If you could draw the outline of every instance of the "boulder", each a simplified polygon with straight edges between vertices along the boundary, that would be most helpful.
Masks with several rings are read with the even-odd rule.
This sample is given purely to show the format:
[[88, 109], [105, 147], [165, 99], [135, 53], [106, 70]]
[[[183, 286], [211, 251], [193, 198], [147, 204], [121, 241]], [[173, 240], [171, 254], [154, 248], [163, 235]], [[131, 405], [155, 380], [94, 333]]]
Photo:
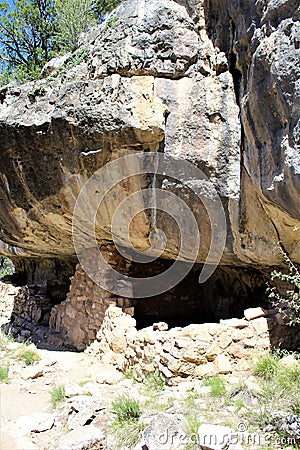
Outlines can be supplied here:
[[16, 420], [16, 427], [20, 429], [25, 435], [31, 432], [42, 432], [51, 429], [54, 423], [54, 415], [49, 413], [35, 413], [28, 416], [24, 416], [20, 417]]
[[104, 433], [98, 428], [92, 425], [88, 425], [86, 426], [81, 426], [69, 432], [60, 439], [58, 445], [57, 450], [83, 450], [87, 448], [90, 448], [96, 444], [100, 445], [104, 440]]
[[231, 442], [237, 442], [238, 433], [237, 433], [231, 428], [218, 425], [202, 424], [198, 430], [199, 444], [203, 450], [223, 450], [229, 448]]
[[188, 443], [188, 435], [184, 432], [182, 428], [183, 424], [182, 418], [176, 416], [163, 414], [159, 414], [153, 419], [148, 427], [144, 430], [143, 435], [144, 441], [148, 449], [149, 450], [177, 450], [184, 449]]

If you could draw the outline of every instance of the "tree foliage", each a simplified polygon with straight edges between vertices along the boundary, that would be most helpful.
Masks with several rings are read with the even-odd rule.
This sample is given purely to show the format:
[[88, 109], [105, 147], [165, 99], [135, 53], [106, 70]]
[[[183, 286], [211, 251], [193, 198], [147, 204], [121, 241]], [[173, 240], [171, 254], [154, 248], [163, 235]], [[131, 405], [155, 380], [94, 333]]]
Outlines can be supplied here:
[[106, 14], [110, 12], [114, 9], [119, 5], [121, 0], [96, 0], [95, 6], [95, 10], [99, 18]]
[[58, 50], [63, 51], [74, 51], [78, 46], [80, 34], [87, 31], [93, 26], [96, 25], [97, 19], [94, 7], [94, 0], [56, 0], [56, 6], [57, 20], [56, 24], [57, 28], [57, 32], [55, 38], [55, 43]]
[[12, 262], [9, 258], [1, 256], [0, 257], [0, 279], [1, 279], [6, 276], [14, 273], [14, 266]]
[[55, 12], [52, 0], [31, 0], [29, 3], [25, 0], [17, 0], [14, 5], [14, 9], [10, 9], [9, 4], [5, 3], [0, 3], [0, 42], [2, 46], [1, 52], [2, 68], [6, 70], [1, 74], [7, 79], [12, 73], [15, 79], [20, 80], [33, 79], [38, 78], [41, 68], [50, 57], [55, 33]]
[[103, 20], [105, 14], [110, 11], [119, 4], [121, 0], [16, 0], [13, 6], [0, 1], [0, 83], [4, 84], [12, 80], [25, 81], [39, 78], [42, 67], [53, 56], [69, 51], [73, 51], [78, 47], [80, 35]]

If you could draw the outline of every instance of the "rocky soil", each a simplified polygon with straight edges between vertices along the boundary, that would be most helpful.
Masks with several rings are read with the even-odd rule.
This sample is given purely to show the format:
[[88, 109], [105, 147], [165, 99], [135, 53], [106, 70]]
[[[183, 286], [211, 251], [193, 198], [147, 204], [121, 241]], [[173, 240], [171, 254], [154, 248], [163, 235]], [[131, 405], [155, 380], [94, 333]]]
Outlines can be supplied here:
[[[263, 400], [260, 380], [252, 374], [227, 377], [225, 381], [222, 377], [182, 382], [177, 386], [165, 386], [158, 373], [139, 382], [135, 381], [134, 374], [128, 371], [124, 375], [111, 366], [101, 364], [89, 354], [79, 353], [37, 350], [32, 343], [25, 349], [37, 352], [41, 359], [28, 366], [16, 357], [25, 344], [2, 340], [1, 367], [9, 365], [8, 380], [0, 384], [1, 396], [1, 448], [8, 450], [101, 450], [131, 449], [144, 450], [205, 448], [210, 449], [224, 448], [213, 444], [204, 446], [205, 436], [209, 433], [219, 440], [228, 434], [230, 438], [226, 441], [230, 450], [252, 449], [255, 438], [255, 449], [294, 448], [276, 434], [274, 424], [271, 417], [267, 418], [265, 423], [252, 420], [261, 409]], [[120, 428], [116, 427], [116, 418], [112, 412], [112, 402], [117, 400], [121, 396], [137, 400], [141, 409], [141, 415], [138, 427], [126, 423]], [[54, 408], [51, 402], [51, 394], [57, 386], [64, 386], [64, 395]], [[287, 418], [291, 424], [296, 424], [297, 417], [285, 412], [278, 414]], [[293, 356], [286, 356], [284, 363], [289, 365], [298, 364]], [[202, 445], [194, 446], [195, 436]], [[172, 432], [176, 437], [172, 445], [170, 440]], [[279, 413], [274, 408], [274, 417]]]

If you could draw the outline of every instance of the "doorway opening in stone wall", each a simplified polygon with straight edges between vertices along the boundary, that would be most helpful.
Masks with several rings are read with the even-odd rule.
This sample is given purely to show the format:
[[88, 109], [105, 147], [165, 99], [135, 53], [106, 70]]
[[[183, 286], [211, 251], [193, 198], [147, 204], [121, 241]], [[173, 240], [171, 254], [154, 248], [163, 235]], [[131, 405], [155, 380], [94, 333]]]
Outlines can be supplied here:
[[[223, 267], [217, 268], [213, 275], [203, 284], [199, 284], [198, 280], [201, 269], [201, 265], [195, 265], [193, 269], [180, 283], [170, 290], [162, 294], [149, 298], [135, 299], [131, 302], [134, 307], [134, 317], [137, 322], [137, 328], [140, 329], [151, 325], [156, 322], [166, 322], [170, 328], [186, 326], [190, 324], [215, 323], [222, 319], [243, 318], [245, 309], [259, 306], [267, 309], [271, 307], [266, 296], [266, 289], [267, 275], [254, 269]], [[160, 260], [150, 266], [148, 276], [152, 276], [159, 270], [166, 270], [172, 262]], [[147, 277], [145, 265], [132, 265], [132, 275], [136, 277]]]
[[[29, 259], [24, 259], [14, 260], [16, 269], [14, 273], [1, 279], [2, 282], [0, 287], [5, 301], [1, 308], [1, 315], [5, 316], [1, 323], [1, 331], [8, 332], [19, 342], [34, 342], [38, 348], [57, 349], [62, 349], [66, 347], [61, 336], [56, 335], [55, 330], [49, 330], [50, 315], [53, 309], [56, 306], [64, 302], [70, 289], [71, 276], [75, 269], [74, 261], [63, 261], [55, 259], [45, 259], [41, 260], [33, 258]], [[72, 349], [68, 345], [66, 349]]]

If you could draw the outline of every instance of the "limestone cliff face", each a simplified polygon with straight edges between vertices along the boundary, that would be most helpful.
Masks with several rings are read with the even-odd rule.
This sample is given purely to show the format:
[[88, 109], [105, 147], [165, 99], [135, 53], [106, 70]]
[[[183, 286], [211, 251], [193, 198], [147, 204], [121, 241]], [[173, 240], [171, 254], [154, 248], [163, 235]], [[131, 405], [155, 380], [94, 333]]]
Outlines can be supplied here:
[[[227, 238], [222, 263], [233, 265], [273, 265], [281, 263], [275, 244], [280, 240], [292, 259], [300, 263], [300, 124], [299, 120], [300, 100], [300, 12], [297, 0], [224, 1], [220, 0], [127, 0], [113, 14], [113, 18], [84, 37], [81, 47], [73, 54], [61, 60], [61, 67], [55, 70], [51, 62], [44, 70], [45, 78], [38, 82], [2, 88], [0, 92], [0, 203], [0, 253], [22, 257], [72, 258], [74, 254], [72, 239], [72, 216], [77, 196], [87, 179], [105, 164], [121, 156], [137, 152], [160, 151], [172, 157], [186, 159], [198, 166], [212, 181], [221, 197], [227, 219]], [[101, 207], [101, 218], [97, 233], [98, 241], [111, 241], [109, 223], [120, 200], [150, 182], [145, 179], [126, 181]], [[131, 229], [131, 241], [139, 249], [147, 248], [152, 219], [145, 211], [136, 218]], [[176, 257], [176, 227], [162, 215], [157, 220], [169, 239], [164, 257]], [[203, 218], [203, 210], [194, 206], [192, 196], [189, 200], [198, 223], [205, 247], [209, 246], [209, 226]], [[179, 196], [180, 186], [170, 183], [166, 188]], [[196, 259], [203, 263], [206, 248]], [[187, 234], [192, 248], [195, 239]]]

